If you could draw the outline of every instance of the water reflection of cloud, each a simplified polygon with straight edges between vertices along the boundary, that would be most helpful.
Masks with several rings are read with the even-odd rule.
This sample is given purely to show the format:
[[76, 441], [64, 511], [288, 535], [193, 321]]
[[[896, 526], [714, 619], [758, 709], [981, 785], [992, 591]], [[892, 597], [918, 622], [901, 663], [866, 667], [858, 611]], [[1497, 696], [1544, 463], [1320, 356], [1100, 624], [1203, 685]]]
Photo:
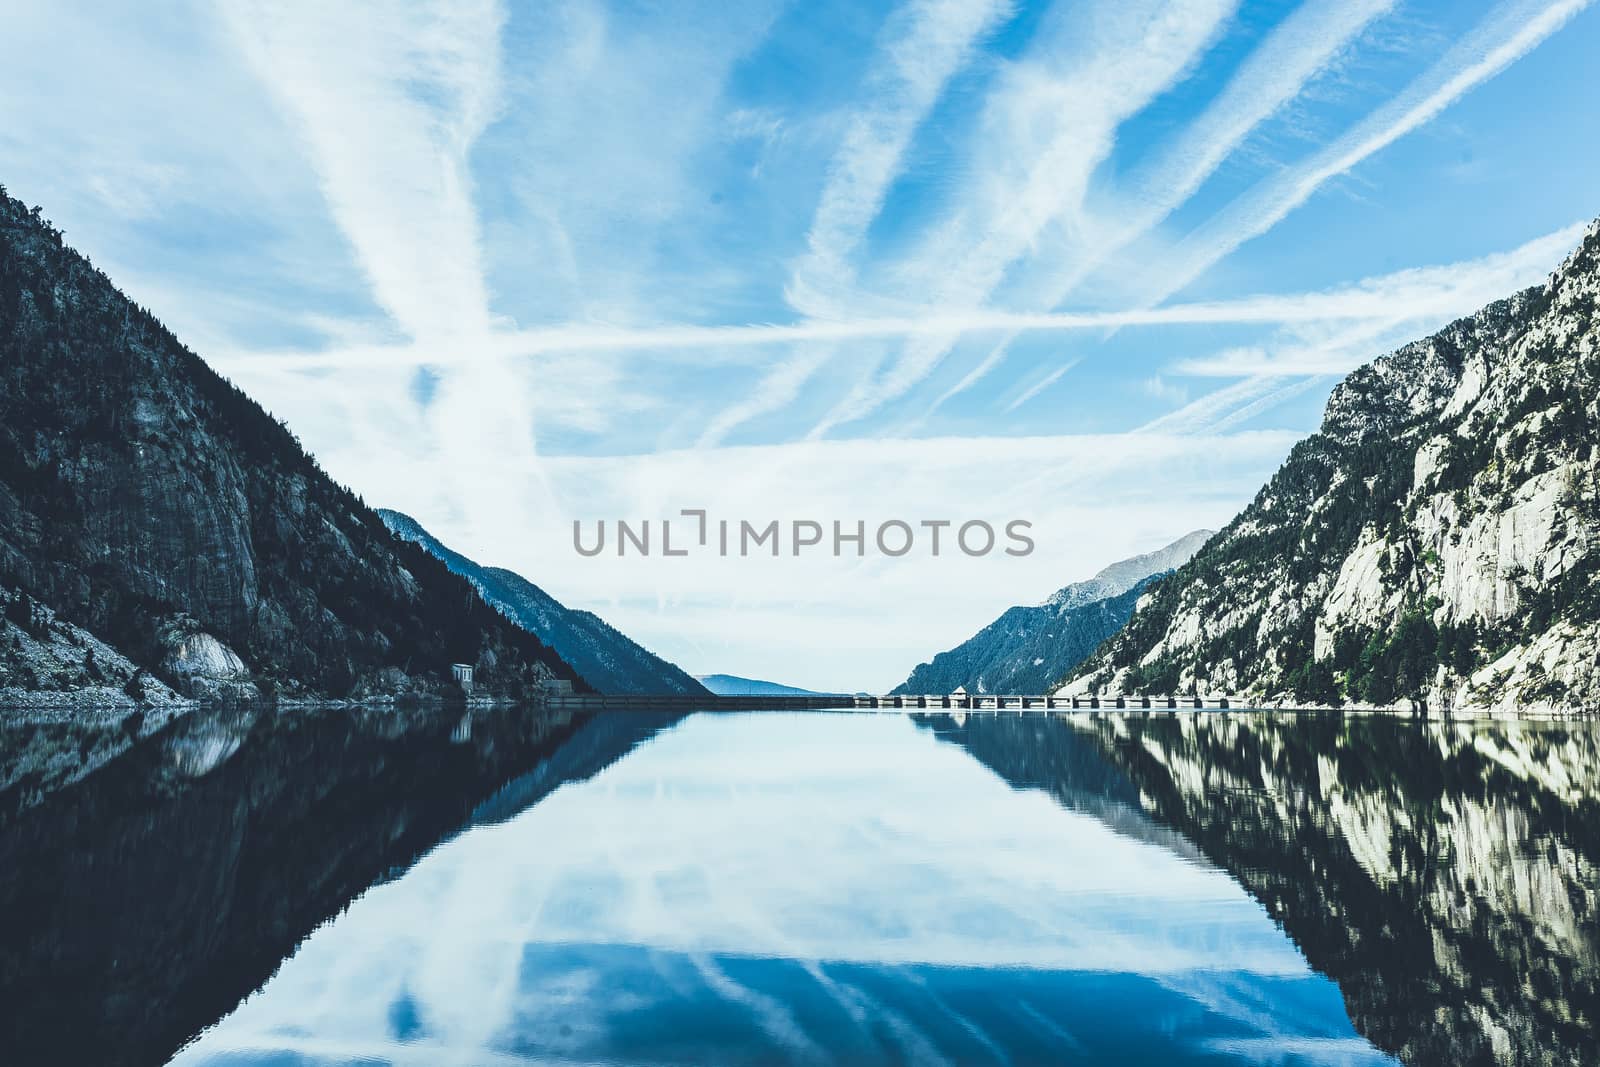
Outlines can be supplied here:
[[[619, 1033], [655, 1031], [667, 1016], [722, 1020], [728, 1042], [763, 1046], [794, 1063], [840, 1057], [818, 1034], [876, 1034], [918, 1061], [939, 1059], [952, 1042], [988, 1057], [1022, 1026], [1057, 1049], [1075, 1040], [1059, 1005], [1039, 992], [1064, 985], [1093, 989], [1098, 974], [1135, 975], [1140, 995], [1210, 1019], [1196, 1041], [1232, 1041], [1238, 1055], [1255, 1060], [1251, 1040], [1283, 1033], [1321, 1040], [1354, 1037], [1331, 984], [1315, 976], [1265, 912], [1222, 872], [1112, 830], [1090, 816], [1063, 810], [1042, 793], [1014, 790], [963, 752], [898, 717], [769, 715], [692, 717], [587, 782], [563, 787], [515, 819], [474, 829], [437, 848], [403, 877], [371, 890], [309, 939], [268, 984], [178, 1059], [185, 1063], [254, 1058], [253, 1048], [345, 1060], [337, 1047], [400, 1063], [393, 1046], [429, 1050], [429, 1062], [490, 1063], [488, 1052], [630, 1059]], [[985, 1023], [965, 1015], [973, 998], [953, 995], [977, 973], [1019, 991], [1004, 1015]], [[1283, 1013], [1275, 1008], [1286, 989], [1307, 990]], [[396, 1005], [404, 1003], [411, 1023], [396, 1030]]]

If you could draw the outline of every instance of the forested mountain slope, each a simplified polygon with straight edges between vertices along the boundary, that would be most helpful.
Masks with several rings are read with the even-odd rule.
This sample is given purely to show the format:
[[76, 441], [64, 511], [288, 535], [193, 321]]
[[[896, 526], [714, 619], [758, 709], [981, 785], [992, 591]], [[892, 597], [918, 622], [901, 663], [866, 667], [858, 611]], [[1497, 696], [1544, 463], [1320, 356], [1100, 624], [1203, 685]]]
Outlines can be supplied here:
[[974, 693], [1041, 693], [1062, 678], [1125, 624], [1135, 608], [1138, 587], [1152, 577], [1187, 562], [1214, 532], [1199, 529], [1158, 550], [1113, 563], [1089, 579], [1063, 587], [1041, 604], [1012, 607], [965, 642], [916, 667], [894, 693], [915, 694], [950, 693], [960, 686]]
[[477, 664], [479, 685], [495, 692], [530, 692], [553, 674], [577, 677], [552, 651], [481, 601], [470, 586], [418, 547], [394, 538], [372, 510], [325, 475], [286, 428], [187, 349], [150, 314], [130, 302], [39, 216], [0, 191], [0, 586], [24, 593], [181, 689], [331, 695], [453, 689], [448, 666], [457, 661]]
[[454, 572], [470, 581], [490, 604], [549, 646], [601, 693], [651, 695], [676, 694], [708, 694], [704, 686], [678, 667], [648, 651], [589, 611], [570, 609], [519, 574], [502, 568], [485, 567], [447, 547], [407, 514], [381, 508], [378, 513], [390, 530], [402, 539], [419, 545]]

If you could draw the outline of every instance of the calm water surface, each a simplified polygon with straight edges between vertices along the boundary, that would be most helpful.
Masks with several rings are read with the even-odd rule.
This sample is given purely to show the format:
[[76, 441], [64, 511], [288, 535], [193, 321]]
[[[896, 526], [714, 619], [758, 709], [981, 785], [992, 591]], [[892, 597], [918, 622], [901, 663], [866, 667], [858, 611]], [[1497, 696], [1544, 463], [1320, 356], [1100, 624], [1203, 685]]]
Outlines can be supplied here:
[[5, 1036], [37, 1062], [246, 1064], [809, 1063], [1584, 1063], [1595, 1049], [1600, 734], [1591, 724], [1451, 723], [1256, 714], [1137, 715], [597, 714], [572, 718], [544, 712], [281, 712], [249, 710], [199, 715], [159, 731], [80, 779], [37, 755], [70, 742], [42, 731], [7, 742], [53, 770], [5, 770], [0, 844]]

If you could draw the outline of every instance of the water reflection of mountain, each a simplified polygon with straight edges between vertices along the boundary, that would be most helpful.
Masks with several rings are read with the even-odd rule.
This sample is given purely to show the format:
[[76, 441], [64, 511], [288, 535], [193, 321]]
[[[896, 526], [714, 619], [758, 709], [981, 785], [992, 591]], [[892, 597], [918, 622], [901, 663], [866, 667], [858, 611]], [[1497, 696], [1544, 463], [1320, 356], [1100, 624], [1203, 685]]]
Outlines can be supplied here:
[[588, 718], [535, 710], [394, 709], [305, 712], [246, 707], [195, 712], [81, 781], [14, 815], [0, 814], [0, 1040], [8, 1063], [158, 1063], [265, 980], [303, 937], [374, 883], [400, 870], [452, 831], [510, 804], [531, 804], [561, 784], [593, 774], [672, 721], [672, 716], [610, 715]]
[[1038, 716], [956, 715], [945, 714], [913, 715], [913, 719], [942, 739], [957, 743], [1014, 787], [1043, 789], [1065, 808], [1092, 816], [1122, 835], [1163, 848], [1191, 860], [1205, 860], [1197, 847], [1183, 834], [1154, 820], [1141, 806], [1138, 786], [1114, 763], [1106, 759], [1098, 739], [1061, 728], [1061, 719]]
[[1591, 1064], [1600, 1043], [1600, 727], [1594, 723], [1420, 722], [1384, 717], [1108, 714], [1057, 718], [974, 716], [961, 725], [945, 718], [937, 729], [1013, 783], [1037, 785], [1082, 811], [1103, 807], [1125, 826], [1135, 808], [1185, 837], [1259, 899], [1317, 968], [1338, 981], [1354, 1023], [1368, 1039], [1413, 1064]]

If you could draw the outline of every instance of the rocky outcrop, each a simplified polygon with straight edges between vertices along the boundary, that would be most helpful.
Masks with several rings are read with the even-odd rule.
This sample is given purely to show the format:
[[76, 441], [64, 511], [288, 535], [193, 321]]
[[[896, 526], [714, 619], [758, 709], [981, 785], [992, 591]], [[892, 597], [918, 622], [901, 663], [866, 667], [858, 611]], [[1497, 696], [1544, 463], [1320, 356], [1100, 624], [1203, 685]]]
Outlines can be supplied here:
[[1600, 433], [1600, 321], [1600, 230], [1599, 223], [1545, 286], [1529, 289], [1355, 371], [1333, 392], [1320, 431], [1299, 444], [1251, 504], [1189, 563], [1152, 588], [1123, 632], [1093, 657], [1066, 688], [1067, 693], [1220, 691], [1307, 704], [1418, 702], [1434, 708], [1591, 708], [1600, 703]]
[[[18, 711], [26, 711], [30, 721], [49, 717], [52, 712], [68, 717], [94, 709], [126, 711], [142, 707], [153, 712], [184, 707], [187, 703], [182, 696], [92, 634], [57, 617], [52, 610], [22, 593], [0, 589], [0, 722]], [[0, 789], [5, 787], [5, 774], [0, 771]]]
[[[325, 475], [287, 429], [218, 375], [62, 241], [57, 230], [0, 191], [0, 588], [22, 591], [173, 685], [199, 691], [250, 684], [271, 695], [342, 696], [392, 691], [451, 692], [450, 663], [475, 663], [480, 691], [530, 694], [552, 675], [577, 677], [551, 650], [482, 603], [468, 585], [422, 551], [393, 537], [370, 508]], [[177, 624], [207, 638], [169, 648], [161, 637]]]
[[249, 672], [242, 660], [233, 650], [184, 615], [166, 622], [158, 633], [158, 643], [163, 652], [161, 665], [166, 676], [173, 678], [181, 689], [192, 697], [252, 699], [261, 695], [249, 678]]
[[1186, 563], [1213, 533], [1199, 529], [1156, 551], [1114, 563], [1090, 579], [1061, 588], [1041, 605], [1013, 607], [965, 642], [919, 666], [892, 692], [903, 694], [951, 693], [960, 686], [973, 693], [1042, 693], [1055, 686], [1105, 640], [1120, 630], [1132, 613], [1138, 596], [1134, 591], [1152, 577]]
[[649, 652], [591, 612], [567, 607], [519, 574], [502, 568], [484, 567], [445, 546], [411, 517], [393, 510], [379, 508], [378, 515], [397, 537], [420, 546], [454, 573], [469, 580], [487, 602], [554, 650], [600, 693], [613, 694], [662, 695], [703, 695], [708, 691], [679, 667]]

